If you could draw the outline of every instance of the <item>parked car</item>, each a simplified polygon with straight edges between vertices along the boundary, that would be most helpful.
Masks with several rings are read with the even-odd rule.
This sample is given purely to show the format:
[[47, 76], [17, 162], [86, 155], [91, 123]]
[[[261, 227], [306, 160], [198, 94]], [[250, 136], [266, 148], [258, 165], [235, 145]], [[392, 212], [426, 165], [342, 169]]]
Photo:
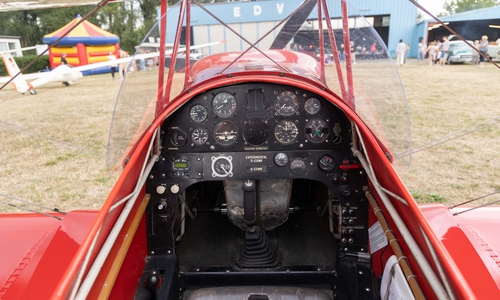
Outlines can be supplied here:
[[500, 39], [499, 40], [498, 38], [496, 42], [490, 42], [488, 46], [488, 56], [494, 61], [500, 61]]
[[[458, 41], [450, 41], [449, 44], [449, 50], [447, 60], [446, 60], [448, 64], [455, 63], [460, 63], [471, 62], [472, 60], [472, 54], [473, 49], [468, 45], [464, 42], [460, 40], [456, 40]], [[473, 44], [473, 42], [471, 41], [467, 41], [471, 44]]]

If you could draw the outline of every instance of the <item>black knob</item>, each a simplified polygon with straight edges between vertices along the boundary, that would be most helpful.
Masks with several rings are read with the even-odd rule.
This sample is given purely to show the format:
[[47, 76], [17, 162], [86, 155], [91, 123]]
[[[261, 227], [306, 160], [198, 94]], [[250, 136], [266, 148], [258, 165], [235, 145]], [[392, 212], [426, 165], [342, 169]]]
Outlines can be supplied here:
[[161, 279], [156, 273], [152, 273], [145, 279], [143, 283], [144, 287], [152, 296], [156, 297], [156, 293], [161, 284]]
[[351, 189], [346, 185], [342, 185], [339, 189], [340, 194], [345, 197], [348, 197], [351, 193]]

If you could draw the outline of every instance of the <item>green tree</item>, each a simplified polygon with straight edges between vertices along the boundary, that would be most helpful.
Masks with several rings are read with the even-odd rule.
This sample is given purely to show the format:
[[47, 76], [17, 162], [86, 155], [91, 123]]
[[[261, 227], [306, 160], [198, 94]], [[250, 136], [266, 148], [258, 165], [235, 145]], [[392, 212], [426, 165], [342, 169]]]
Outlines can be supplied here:
[[443, 6], [445, 13], [441, 15], [450, 15], [467, 11], [499, 5], [499, 0], [453, 0], [449, 2], [446, 0]]

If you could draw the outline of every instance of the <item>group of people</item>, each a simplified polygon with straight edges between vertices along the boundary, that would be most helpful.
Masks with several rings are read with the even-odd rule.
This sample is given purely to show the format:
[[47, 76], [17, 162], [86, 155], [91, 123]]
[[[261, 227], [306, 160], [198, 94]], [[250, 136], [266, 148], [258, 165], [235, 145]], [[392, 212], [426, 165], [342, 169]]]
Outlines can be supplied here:
[[447, 36], [443, 36], [442, 41], [436, 40], [430, 42], [428, 46], [425, 43], [422, 38], [419, 39], [418, 50], [418, 60], [419, 64], [423, 64], [425, 56], [427, 55], [429, 64], [430, 67], [435, 64], [440, 65], [445, 65], [447, 57], [448, 57], [450, 44]]
[[[111, 64], [110, 66], [112, 78], [115, 79], [115, 73], [118, 72], [118, 79], [121, 79], [125, 77], [126, 71], [127, 61], [123, 63], [115, 64]], [[121, 49], [119, 51], [119, 58], [124, 58], [129, 56], [127, 52]], [[109, 52], [108, 57], [108, 61], [113, 61], [117, 59], [117, 58], [113, 52]]]
[[[430, 42], [428, 46], [425, 43], [422, 38], [419, 39], [418, 48], [418, 54], [417, 59], [419, 64], [423, 64], [426, 54], [430, 66], [437, 65], [444, 65], [449, 54], [449, 50], [450, 44], [447, 36], [443, 36], [442, 41], [436, 40]], [[474, 47], [480, 51], [487, 55], [488, 47], [488, 37], [484, 34], [480, 40], [474, 40]], [[473, 50], [472, 55], [472, 64], [475, 65], [484, 66], [485, 57], [477, 51]], [[398, 44], [398, 50], [400, 46], [402, 41], [400, 40], [400, 44]]]
[[[487, 55], [488, 51], [488, 44], [489, 44], [488, 40], [488, 36], [484, 35], [483, 35], [480, 40], [475, 40], [474, 43], [474, 47], [479, 50], [479, 52], [474, 50], [473, 49], [472, 60], [472, 64], [480, 67], [484, 67], [485, 57]], [[480, 55], [480, 51], [483, 54], [485, 55]]]

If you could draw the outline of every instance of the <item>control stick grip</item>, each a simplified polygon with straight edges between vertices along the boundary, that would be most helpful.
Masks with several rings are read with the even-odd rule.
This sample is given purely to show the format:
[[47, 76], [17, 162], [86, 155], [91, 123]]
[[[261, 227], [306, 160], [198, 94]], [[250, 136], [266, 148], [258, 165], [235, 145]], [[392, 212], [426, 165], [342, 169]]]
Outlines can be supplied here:
[[255, 209], [256, 205], [255, 194], [255, 181], [251, 180], [245, 180], [242, 187], [244, 191], [244, 197], [243, 201], [244, 211], [244, 221], [247, 226], [252, 232], [255, 225], [256, 218], [255, 215]]

